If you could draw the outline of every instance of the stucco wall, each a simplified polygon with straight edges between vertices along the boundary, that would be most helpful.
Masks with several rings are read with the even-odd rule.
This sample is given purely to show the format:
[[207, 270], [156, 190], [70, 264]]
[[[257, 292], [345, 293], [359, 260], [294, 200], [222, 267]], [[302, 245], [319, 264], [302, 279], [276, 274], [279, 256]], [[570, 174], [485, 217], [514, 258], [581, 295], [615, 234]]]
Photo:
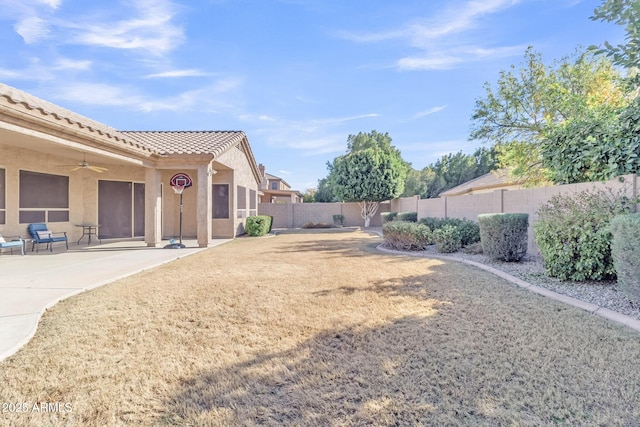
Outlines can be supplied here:
[[[225, 235], [219, 235], [215, 237], [233, 237], [245, 233], [246, 217], [250, 216], [251, 199], [251, 190], [255, 191], [255, 202], [257, 207], [257, 195], [259, 187], [259, 183], [256, 179], [246, 154], [241, 150], [240, 145], [229, 150], [215, 160], [219, 163], [233, 169], [233, 181], [230, 187], [230, 195], [232, 202], [231, 216], [235, 216], [227, 224]], [[246, 189], [245, 194], [245, 199], [246, 212], [237, 215], [233, 214], [237, 211], [237, 186], [241, 186]], [[214, 183], [218, 179], [216, 174], [214, 177]], [[215, 233], [215, 221], [214, 223], [214, 235]]]
[[124, 180], [130, 182], [144, 182], [144, 169], [139, 167], [104, 164], [109, 170], [102, 173], [97, 173], [87, 169], [80, 169], [76, 171], [71, 171], [72, 167], [57, 167], [61, 165], [72, 165], [77, 164], [77, 160], [71, 159], [53, 154], [48, 154], [17, 147], [0, 145], [0, 168], [6, 169], [6, 224], [0, 224], [0, 234], [7, 235], [20, 235], [28, 238], [27, 225], [19, 223], [19, 174], [21, 170], [65, 176], [69, 176], [69, 222], [52, 222], [48, 224], [52, 232], [67, 232], [70, 242], [78, 239], [82, 233], [82, 229], [74, 225], [79, 223], [98, 223], [98, 180]]

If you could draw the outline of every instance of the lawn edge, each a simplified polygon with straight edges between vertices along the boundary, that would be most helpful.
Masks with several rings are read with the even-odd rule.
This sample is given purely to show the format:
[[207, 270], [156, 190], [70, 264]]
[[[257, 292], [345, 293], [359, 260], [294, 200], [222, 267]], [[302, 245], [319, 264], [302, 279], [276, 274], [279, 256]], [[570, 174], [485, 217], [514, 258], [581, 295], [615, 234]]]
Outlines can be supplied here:
[[379, 251], [390, 254], [427, 258], [440, 259], [462, 263], [484, 270], [504, 279], [520, 287], [537, 294], [551, 299], [583, 310], [600, 317], [628, 327], [640, 333], [640, 320], [634, 318], [612, 310], [565, 295], [534, 285], [512, 275], [485, 264], [459, 257], [428, 253], [401, 251], [389, 249], [380, 244], [375, 248]]

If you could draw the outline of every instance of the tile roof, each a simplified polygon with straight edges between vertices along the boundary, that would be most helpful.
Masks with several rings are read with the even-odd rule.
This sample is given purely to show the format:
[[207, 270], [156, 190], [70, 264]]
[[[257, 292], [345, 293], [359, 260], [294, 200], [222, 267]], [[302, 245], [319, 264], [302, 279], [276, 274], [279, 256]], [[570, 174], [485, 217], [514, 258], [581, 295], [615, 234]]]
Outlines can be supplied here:
[[152, 149], [157, 153], [166, 155], [171, 154], [211, 154], [218, 156], [230, 148], [239, 144], [247, 137], [243, 131], [120, 131], [124, 136], [128, 138]]
[[152, 150], [147, 147], [141, 146], [128, 139], [120, 132], [113, 128], [83, 116], [10, 86], [0, 83], [0, 98], [4, 98], [9, 104], [18, 107], [23, 111], [28, 113], [37, 112], [41, 115], [50, 120], [60, 122], [63, 126], [70, 127], [75, 127], [104, 136], [108, 139], [122, 143], [126, 146], [131, 146], [148, 152]]

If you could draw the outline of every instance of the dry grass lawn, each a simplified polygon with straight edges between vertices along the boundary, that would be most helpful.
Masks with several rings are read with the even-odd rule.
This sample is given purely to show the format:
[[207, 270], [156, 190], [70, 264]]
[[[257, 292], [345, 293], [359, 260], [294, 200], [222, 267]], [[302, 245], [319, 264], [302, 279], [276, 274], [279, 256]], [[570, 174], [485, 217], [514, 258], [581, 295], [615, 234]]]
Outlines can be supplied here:
[[638, 425], [640, 418], [640, 337], [636, 332], [528, 292], [480, 270], [455, 263], [382, 254], [374, 249], [381, 239], [364, 233], [320, 233], [314, 232], [263, 238], [242, 238], [78, 296], [58, 304], [44, 316], [35, 338], [15, 356], [0, 364], [0, 402], [58, 402], [71, 404], [72, 412], [0, 414], [0, 425], [243, 425], [312, 425], [333, 426], [356, 425], [534, 425]]

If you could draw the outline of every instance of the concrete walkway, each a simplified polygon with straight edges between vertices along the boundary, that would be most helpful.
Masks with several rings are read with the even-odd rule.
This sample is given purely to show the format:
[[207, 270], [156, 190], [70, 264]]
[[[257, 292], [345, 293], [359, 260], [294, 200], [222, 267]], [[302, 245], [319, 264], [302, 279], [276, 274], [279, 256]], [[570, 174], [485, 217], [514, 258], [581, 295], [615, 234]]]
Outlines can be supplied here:
[[[60, 301], [76, 294], [95, 288], [122, 278], [207, 249], [197, 247], [196, 241], [184, 240], [186, 248], [180, 249], [147, 248], [143, 241], [125, 241], [79, 246], [71, 242], [67, 252], [62, 244], [56, 244], [53, 253], [42, 249], [37, 254], [28, 247], [27, 255], [23, 256], [16, 252], [12, 255], [5, 251], [0, 257], [0, 361], [15, 353], [31, 339], [35, 333], [40, 318], [45, 311]], [[219, 245], [229, 240], [215, 240], [210, 247]]]

